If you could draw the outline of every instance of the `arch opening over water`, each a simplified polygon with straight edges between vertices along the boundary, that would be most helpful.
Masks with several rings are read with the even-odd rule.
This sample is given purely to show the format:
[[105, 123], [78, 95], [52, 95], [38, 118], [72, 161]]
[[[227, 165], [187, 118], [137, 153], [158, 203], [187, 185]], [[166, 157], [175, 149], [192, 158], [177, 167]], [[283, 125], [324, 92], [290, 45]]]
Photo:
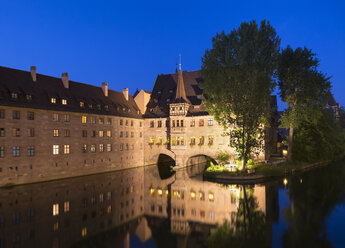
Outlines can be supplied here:
[[176, 166], [176, 164], [175, 160], [171, 157], [165, 154], [159, 154], [157, 164], [158, 169], [159, 173], [161, 179], [166, 179], [172, 176], [175, 172], [172, 168]]

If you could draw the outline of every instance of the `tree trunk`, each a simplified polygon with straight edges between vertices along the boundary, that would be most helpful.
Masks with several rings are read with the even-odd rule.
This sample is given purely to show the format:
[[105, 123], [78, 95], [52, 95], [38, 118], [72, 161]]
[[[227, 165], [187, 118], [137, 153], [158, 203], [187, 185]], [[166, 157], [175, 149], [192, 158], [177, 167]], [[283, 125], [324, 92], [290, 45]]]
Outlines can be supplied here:
[[246, 168], [246, 161], [247, 163], [245, 156], [243, 156], [241, 161], [242, 163], [242, 171], [244, 172]]
[[293, 125], [291, 122], [289, 129], [288, 147], [287, 161], [290, 162], [292, 161], [292, 152], [293, 140], [293, 136], [294, 130]]

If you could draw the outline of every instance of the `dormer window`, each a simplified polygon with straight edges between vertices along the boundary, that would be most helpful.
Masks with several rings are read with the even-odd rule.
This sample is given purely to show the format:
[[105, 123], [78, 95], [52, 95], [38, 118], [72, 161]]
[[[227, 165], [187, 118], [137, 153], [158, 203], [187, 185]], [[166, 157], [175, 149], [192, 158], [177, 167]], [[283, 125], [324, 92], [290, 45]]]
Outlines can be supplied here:
[[123, 107], [122, 111], [123, 110], [124, 113], [126, 110], [127, 109]]
[[52, 104], [56, 104], [56, 98], [51, 98], [51, 102]]
[[170, 98], [168, 98], [167, 97], [166, 102], [170, 102]]
[[26, 96], [26, 100], [31, 101], [32, 99], [32, 95], [28, 94]]
[[156, 94], [159, 94], [160, 96], [161, 92], [160, 90], [156, 92], [158, 93]]
[[81, 101], [80, 103], [80, 107], [84, 107], [84, 102]]
[[202, 95], [197, 95], [197, 99], [202, 99]]
[[154, 103], [158, 103], [158, 99], [154, 99]]
[[66, 99], [62, 99], [62, 105], [67, 105], [67, 100]]
[[171, 89], [170, 88], [169, 93], [173, 93], [173, 90]]
[[93, 108], [92, 104], [89, 104], [88, 106], [91, 110]]
[[18, 98], [18, 94], [14, 92], [11, 93], [11, 98], [13, 99], [17, 99]]

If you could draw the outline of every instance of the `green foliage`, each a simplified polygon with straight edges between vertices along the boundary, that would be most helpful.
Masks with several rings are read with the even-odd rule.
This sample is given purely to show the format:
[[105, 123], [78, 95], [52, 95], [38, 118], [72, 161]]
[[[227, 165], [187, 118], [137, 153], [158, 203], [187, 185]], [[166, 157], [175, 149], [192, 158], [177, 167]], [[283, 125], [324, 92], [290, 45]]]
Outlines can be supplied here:
[[297, 128], [304, 119], [306, 115], [313, 118], [309, 111], [315, 112], [314, 108], [318, 106], [324, 106], [324, 102], [330, 91], [331, 85], [329, 79], [331, 79], [318, 70], [319, 62], [312, 51], [306, 48], [298, 48], [294, 50], [289, 46], [285, 49], [283, 49], [279, 57], [279, 61], [277, 73], [278, 77], [278, 84], [281, 98], [289, 107], [285, 112], [282, 119], [282, 126], [290, 129], [288, 143], [288, 160], [291, 161], [294, 142], [294, 128]]
[[223, 166], [216, 164], [216, 165], [212, 163], [214, 162], [210, 161], [210, 166], [205, 170], [208, 172], [218, 173], [221, 172], [228, 172], [228, 170]]
[[229, 162], [230, 156], [229, 154], [225, 152], [222, 152], [218, 154], [217, 158], [223, 166], [225, 164], [228, 162]]
[[328, 110], [322, 109], [311, 111], [312, 115], [305, 115], [300, 118], [298, 127], [295, 131], [293, 148], [292, 153], [294, 160], [298, 161], [311, 162], [323, 160], [335, 160], [344, 158], [345, 154], [345, 140], [344, 129], [341, 128], [339, 121], [335, 120], [332, 114]]
[[262, 124], [267, 124], [270, 102], [270, 95], [274, 88], [274, 84], [272, 76], [276, 67], [277, 59], [279, 52], [280, 40], [272, 26], [264, 20], [259, 27], [255, 21], [241, 23], [240, 27], [231, 31], [228, 35], [223, 32], [216, 35], [212, 40], [212, 49], [206, 51], [202, 61], [201, 75], [204, 80], [203, 87], [207, 97], [205, 102], [208, 110], [211, 114], [215, 116], [216, 120], [224, 126], [230, 136], [231, 140], [230, 145], [235, 148], [245, 165], [246, 161], [262, 147], [263, 142], [263, 131]]

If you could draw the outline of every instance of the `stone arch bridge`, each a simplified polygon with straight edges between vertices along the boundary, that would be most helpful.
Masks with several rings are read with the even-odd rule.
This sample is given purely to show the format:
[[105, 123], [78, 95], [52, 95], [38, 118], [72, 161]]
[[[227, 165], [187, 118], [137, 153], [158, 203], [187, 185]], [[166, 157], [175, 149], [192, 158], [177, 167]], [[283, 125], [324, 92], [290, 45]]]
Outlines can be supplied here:
[[169, 157], [175, 161], [175, 169], [186, 167], [191, 165], [205, 162], [207, 157], [213, 161], [217, 161], [218, 154], [223, 151], [215, 149], [179, 149], [169, 149], [165, 147], [160, 148], [162, 149], [157, 150], [149, 155], [146, 159], [145, 163], [146, 165], [153, 164], [157, 164], [159, 159], [162, 154]]

